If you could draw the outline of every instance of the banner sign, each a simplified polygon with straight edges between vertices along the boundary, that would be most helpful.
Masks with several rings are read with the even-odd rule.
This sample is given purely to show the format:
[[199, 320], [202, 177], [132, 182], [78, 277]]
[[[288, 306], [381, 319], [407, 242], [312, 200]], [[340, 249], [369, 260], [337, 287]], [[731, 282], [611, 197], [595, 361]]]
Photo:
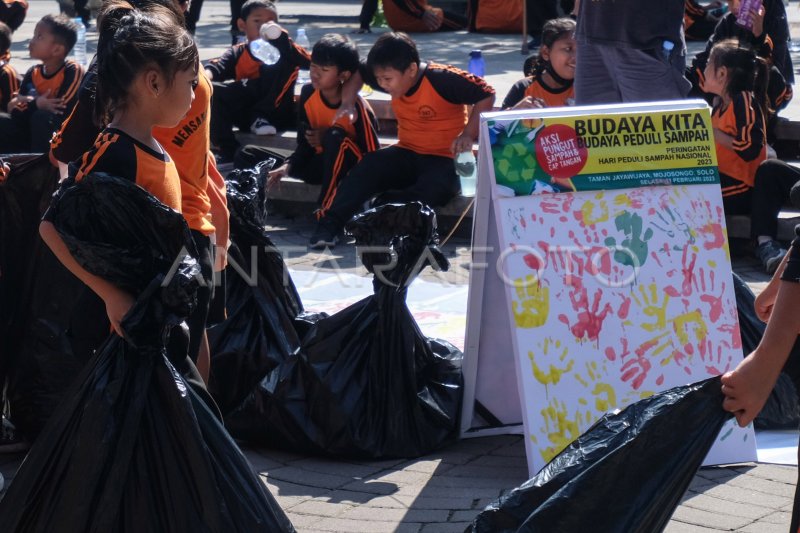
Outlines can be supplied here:
[[488, 121], [488, 137], [491, 143], [496, 183], [511, 188], [518, 196], [540, 191], [586, 191], [658, 185], [683, 185], [719, 182], [710, 115], [704, 109], [659, 112], [648, 114], [600, 114], [592, 116], [576, 116], [537, 118], [496, 118]]
[[[686, 102], [653, 107], [594, 108], [498, 113], [484, 116], [481, 156], [489, 155], [492, 163], [480, 166], [490, 174], [479, 176], [479, 190], [491, 191], [497, 250], [489, 254], [486, 276], [499, 275], [506, 302], [498, 302], [486, 294], [479, 315], [506, 312], [508, 331], [481, 331], [480, 346], [490, 346], [502, 334], [511, 337], [530, 474], [535, 473], [604, 414], [666, 389], [718, 375], [734, 368], [743, 356], [709, 109], [704, 103]], [[708, 456], [707, 465], [756, 459], [753, 428], [741, 428], [729, 421]], [[474, 340], [475, 310], [468, 310], [467, 358]]]

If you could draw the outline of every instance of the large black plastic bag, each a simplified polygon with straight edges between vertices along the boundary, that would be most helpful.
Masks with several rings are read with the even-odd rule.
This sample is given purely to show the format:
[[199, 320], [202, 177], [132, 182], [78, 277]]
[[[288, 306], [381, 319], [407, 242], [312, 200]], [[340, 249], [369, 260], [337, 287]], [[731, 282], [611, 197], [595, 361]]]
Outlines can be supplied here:
[[[754, 426], [758, 429], [782, 429], [797, 428], [800, 423], [800, 406], [798, 406], [798, 397], [795, 385], [789, 375], [784, 371], [780, 375], [763, 408], [753, 422]], [[733, 273], [733, 280], [742, 344], [743, 357], [749, 355], [759, 344], [766, 328], [766, 324], [760, 320], [756, 314], [754, 305], [755, 295], [749, 287], [737, 274]]]
[[478, 515], [467, 531], [478, 533], [524, 532], [569, 533], [592, 531], [607, 533], [656, 533], [664, 529], [724, 423], [731, 415], [722, 409], [723, 398], [719, 376], [695, 384], [677, 387], [632, 404], [617, 414], [607, 414], [545, 466], [536, 476], [491, 504]]
[[434, 211], [418, 203], [404, 205], [386, 205], [361, 214], [348, 224], [348, 231], [354, 235], [358, 246], [380, 247], [380, 251], [362, 254], [362, 261], [375, 274], [375, 294], [329, 317], [301, 316], [296, 322], [296, 331], [306, 331], [299, 349], [265, 376], [240, 406], [225, 415], [226, 425], [234, 436], [310, 453], [363, 458], [420, 456], [456, 440], [462, 395], [461, 352], [447, 342], [424, 338], [405, 303], [407, 287], [429, 258], [436, 268], [447, 268], [447, 262], [437, 247], [436, 220]]
[[272, 168], [275, 160], [268, 160], [251, 170], [233, 171], [226, 180], [228, 207], [230, 211], [230, 242], [225, 278], [227, 320], [207, 331], [213, 361], [209, 388], [224, 414], [238, 407], [267, 373], [286, 360], [299, 348], [300, 341], [293, 324], [294, 319], [302, 312], [302, 304], [282, 257], [266, 233], [266, 209], [265, 182], [268, 170]]
[[7, 383], [6, 398], [11, 407], [10, 418], [28, 439], [33, 439], [61, 401], [64, 393], [108, 334], [109, 327], [103, 302], [59, 262], [39, 237], [38, 228], [40, 219], [58, 183], [59, 174], [46, 155], [36, 156], [13, 156], [6, 159], [12, 169], [8, 180], [0, 185], [0, 383]]
[[32, 448], [0, 505], [0, 521], [4, 532], [83, 532], [87, 531], [195, 533], [201, 531], [218, 532], [293, 531], [292, 526], [216, 418], [169, 362], [185, 359], [186, 353], [166, 353], [167, 338], [193, 307], [199, 269], [195, 261], [184, 254], [192, 246], [184, 218], [129, 181], [103, 176], [89, 176], [76, 186], [63, 189], [54, 204], [54, 223], [76, 259], [88, 270], [137, 295], [136, 303], [123, 321], [126, 339], [111, 335], [85, 369]]

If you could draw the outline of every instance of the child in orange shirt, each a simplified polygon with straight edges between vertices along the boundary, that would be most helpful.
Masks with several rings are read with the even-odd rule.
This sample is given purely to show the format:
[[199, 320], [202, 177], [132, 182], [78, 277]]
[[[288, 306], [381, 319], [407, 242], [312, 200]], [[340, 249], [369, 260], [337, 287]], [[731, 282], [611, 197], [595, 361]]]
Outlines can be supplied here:
[[742, 46], [735, 38], [716, 43], [711, 50], [704, 74], [704, 89], [715, 96], [712, 118], [725, 214], [751, 214], [753, 236], [757, 239], [756, 255], [769, 275], [774, 272], [786, 252], [776, 241], [778, 212], [787, 201], [794, 180], [784, 179], [790, 175], [771, 172], [768, 165], [762, 166], [766, 159], [765, 122], [767, 103], [767, 65], [752, 49]]
[[[190, 35], [183, 30], [176, 35], [177, 26], [167, 17], [148, 16], [134, 11], [122, 19], [114, 38], [98, 55], [98, 108], [112, 119], [98, 137], [94, 148], [83, 156], [75, 180], [79, 181], [92, 172], [104, 172], [130, 180], [151, 193], [169, 208], [181, 211], [181, 187], [177, 169], [163, 147], [153, 138], [152, 129], [156, 126], [173, 127], [185, 116], [192, 102], [199, 63], [197, 49]], [[105, 302], [109, 320], [114, 331], [124, 337], [120, 323], [133, 304], [135, 297], [82, 267], [72, 255], [46, 214], [40, 228], [41, 237], [65, 267], [85, 283]], [[126, 26], [135, 26], [137, 31], [127, 31]]]
[[503, 109], [521, 109], [537, 107], [558, 107], [574, 105], [574, 83], [577, 43], [575, 39], [575, 21], [567, 18], [549, 20], [544, 26], [541, 39], [542, 43], [537, 57], [529, 72], [526, 61], [526, 77], [513, 85], [502, 104]]
[[22, 80], [18, 94], [9, 102], [8, 107], [18, 142], [14, 149], [18, 151], [48, 152], [50, 139], [74, 104], [84, 71], [83, 67], [74, 61], [65, 59], [77, 40], [77, 26], [65, 16], [46, 15], [38, 22], [34, 31], [34, 35], [29, 44], [29, 50], [32, 58], [41, 60], [41, 63], [29, 69]]
[[359, 69], [359, 55], [355, 43], [346, 37], [335, 34], [327, 34], [315, 44], [312, 52], [310, 76], [312, 82], [302, 88], [298, 108], [299, 129], [297, 139], [297, 148], [284, 165], [270, 172], [269, 185], [274, 186], [284, 177], [291, 175], [309, 183], [318, 183], [322, 184], [317, 213], [321, 217], [333, 201], [338, 187], [349, 171], [365, 154], [378, 149], [378, 141], [375, 118], [370, 106], [359, 96], [356, 105], [356, 119], [354, 123], [340, 119], [334, 123], [334, 118], [342, 100], [342, 85]]
[[[0, 21], [0, 112], [7, 109], [9, 103], [12, 98], [19, 90], [19, 78], [17, 72], [10, 64], [10, 49], [12, 41], [12, 30], [5, 24]], [[3, 142], [1, 145], [6, 146]]]
[[[368, 55], [366, 67], [361, 73], [368, 84], [389, 93], [398, 125], [398, 144], [369, 153], [349, 172], [324, 216], [320, 218], [309, 243], [312, 248], [334, 247], [344, 225], [372, 197], [380, 195], [382, 203], [420, 201], [432, 207], [443, 205], [459, 193], [460, 185], [455, 170], [454, 155], [470, 150], [477, 139], [480, 113], [491, 110], [495, 95], [494, 90], [481, 78], [447, 65], [422, 62], [414, 41], [405, 33], [385, 33], [378, 38]], [[360, 79], [353, 77], [349, 86], [358, 85]]]

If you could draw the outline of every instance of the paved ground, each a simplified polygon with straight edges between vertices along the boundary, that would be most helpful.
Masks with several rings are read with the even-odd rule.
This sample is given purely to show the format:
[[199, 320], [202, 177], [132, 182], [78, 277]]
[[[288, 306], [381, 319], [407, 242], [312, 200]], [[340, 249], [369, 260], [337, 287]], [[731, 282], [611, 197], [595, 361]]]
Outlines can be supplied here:
[[[299, 531], [383, 532], [388, 531], [443, 533], [462, 530], [488, 502], [527, 479], [523, 443], [520, 436], [499, 436], [464, 440], [442, 451], [414, 460], [370, 462], [334, 461], [268, 449], [246, 449], [246, 453]], [[693, 533], [727, 531], [758, 533], [785, 532], [788, 528], [796, 473], [794, 467], [750, 463], [739, 465], [700, 469], [667, 529], [668, 533]], [[488, 78], [502, 96], [519, 75], [522, 59], [519, 36], [477, 36], [462, 33], [419, 37], [420, 47], [425, 58], [465, 65], [469, 49], [482, 48], [486, 57]], [[279, 4], [283, 23], [292, 30], [301, 25], [306, 26], [312, 41], [327, 31], [348, 31], [354, 27], [360, 4], [358, 0], [305, 2], [282, 0]], [[227, 1], [207, 0], [198, 35], [203, 60], [219, 54], [227, 45]], [[293, 269], [332, 268], [331, 259], [351, 271], [358, 271], [352, 246], [341, 246], [330, 256], [308, 253], [288, 260]], [[272, 220], [271, 232], [278, 246], [304, 246], [312, 229], [310, 220], [278, 218]], [[14, 62], [22, 72], [31, 64], [24, 51], [36, 20], [57, 6], [53, 0], [31, 1], [29, 20], [15, 35]], [[444, 247], [454, 265], [452, 282], [466, 283], [468, 279], [469, 242], [456, 238]], [[735, 267], [758, 291], [766, 279], [749, 259], [736, 258]], [[0, 455], [0, 471], [10, 483], [23, 455]], [[363, 54], [376, 35], [354, 36], [362, 45]], [[800, 22], [800, 12], [795, 2], [790, 9], [790, 19]], [[790, 106], [787, 116], [800, 118], [800, 104]], [[96, 34], [89, 33], [91, 51]]]

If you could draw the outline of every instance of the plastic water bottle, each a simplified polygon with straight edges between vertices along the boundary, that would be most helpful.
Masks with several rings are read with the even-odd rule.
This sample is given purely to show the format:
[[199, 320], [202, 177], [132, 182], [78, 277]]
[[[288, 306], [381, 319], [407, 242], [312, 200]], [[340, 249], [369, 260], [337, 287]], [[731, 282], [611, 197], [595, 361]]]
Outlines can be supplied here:
[[[295, 42], [298, 45], [309, 51], [311, 47], [309, 40], [307, 36], [305, 28], [299, 28], [296, 35]], [[305, 69], [301, 69], [298, 74], [297, 83], [301, 85], [308, 83], [310, 80], [309, 71]]]
[[752, 30], [753, 24], [753, 20], [752, 13], [753, 11], [757, 12], [762, 3], [761, 0], [741, 0], [741, 1], [737, 15], [736, 23], [745, 29]]
[[662, 53], [664, 58], [668, 63], [671, 62], [671, 56], [675, 45], [672, 41], [664, 40], [662, 44]]
[[270, 21], [263, 24], [260, 29], [260, 35], [261, 39], [268, 41], [274, 40], [279, 38], [282, 32], [282, 28], [275, 22]]
[[253, 55], [267, 65], [274, 65], [280, 58], [280, 51], [268, 41], [276, 39], [281, 36], [281, 27], [277, 24], [273, 22], [267, 22], [260, 27], [260, 38], [250, 42], [249, 46]]
[[476, 174], [477, 168], [476, 159], [472, 151], [468, 150], [457, 154], [454, 162], [456, 172], [460, 179], [462, 196], [474, 196], [476, 191]]
[[77, 39], [72, 51], [71, 55], [77, 63], [83, 66], [87, 66], [86, 43], [86, 28], [81, 18], [77, 17], [71, 20], [76, 25], [78, 30], [77, 35]]
[[481, 50], [472, 50], [469, 55], [468, 71], [475, 76], [484, 77], [485, 73], [485, 63], [483, 58]]
[[262, 39], [258, 39], [250, 42], [249, 44], [252, 54], [265, 64], [270, 65], [276, 64], [280, 57], [280, 53], [278, 49], [274, 47], [271, 43]]

